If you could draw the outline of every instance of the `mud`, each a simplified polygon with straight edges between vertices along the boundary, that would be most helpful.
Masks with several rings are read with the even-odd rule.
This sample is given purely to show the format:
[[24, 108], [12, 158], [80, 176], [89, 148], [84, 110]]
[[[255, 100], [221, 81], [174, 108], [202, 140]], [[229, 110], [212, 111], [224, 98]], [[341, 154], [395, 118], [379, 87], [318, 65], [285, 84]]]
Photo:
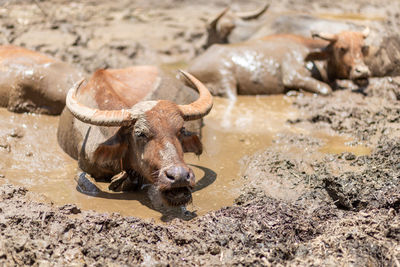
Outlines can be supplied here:
[[[15, 114], [0, 109], [0, 157], [0, 263], [7, 266], [18, 265], [50, 266], [54, 265], [101, 266], [106, 265], [127, 266], [225, 266], [312, 265], [397, 266], [400, 260], [400, 203], [399, 82], [397, 77], [373, 78], [362, 89], [344, 81], [339, 81], [338, 88], [331, 96], [321, 97], [300, 92], [285, 96], [241, 98], [235, 105], [223, 99], [216, 99], [215, 108], [205, 122], [203, 137], [206, 152], [198, 159], [189, 155], [185, 159], [191, 163], [199, 180], [189, 216], [177, 218], [154, 208], [145, 191], [119, 194], [108, 192], [106, 184], [95, 183], [101, 192], [97, 195], [86, 195], [76, 189], [76, 163], [57, 147], [55, 134], [58, 118], [41, 115]], [[50, 55], [73, 64], [89, 74], [97, 68], [106, 67], [120, 68], [135, 64], [163, 64], [167, 68], [181, 67], [202, 50], [205, 39], [205, 21], [228, 4], [237, 9], [250, 9], [260, 5], [261, 1], [162, 1], [117, 1], [14, 1], [0, 2], [0, 40], [4, 43], [18, 44]], [[376, 1], [288, 1], [272, 2], [271, 11], [305, 13], [337, 19], [379, 20], [383, 30], [389, 33], [398, 32], [399, 3]]]

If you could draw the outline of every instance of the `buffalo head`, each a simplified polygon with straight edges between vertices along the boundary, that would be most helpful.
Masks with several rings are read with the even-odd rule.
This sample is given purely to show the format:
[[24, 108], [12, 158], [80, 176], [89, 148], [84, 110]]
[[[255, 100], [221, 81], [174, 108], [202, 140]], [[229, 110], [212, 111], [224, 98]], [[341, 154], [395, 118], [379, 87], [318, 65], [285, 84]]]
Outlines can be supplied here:
[[213, 44], [220, 43], [228, 43], [228, 39], [231, 33], [237, 25], [238, 21], [256, 19], [262, 15], [269, 8], [269, 4], [267, 4], [260, 9], [248, 12], [240, 12], [242, 13], [230, 11], [229, 7], [226, 8], [221, 12], [213, 19], [211, 21], [207, 26], [207, 41], [204, 48], [207, 48]]
[[354, 80], [367, 78], [370, 74], [370, 70], [364, 62], [364, 58], [368, 53], [368, 47], [364, 43], [364, 39], [369, 35], [369, 28], [367, 28], [362, 32], [355, 32], [345, 31], [338, 34], [318, 33], [313, 33], [312, 36], [315, 37], [320, 38], [329, 42], [328, 46], [322, 51], [323, 57], [328, 60], [328, 70], [329, 76], [341, 79], [350, 79]]
[[80, 86], [72, 89], [68, 92], [66, 103], [73, 116], [82, 122], [98, 126], [120, 127], [117, 132], [106, 141], [98, 146], [94, 153], [94, 157], [97, 162], [110, 161], [120, 164], [122, 170], [132, 170], [156, 187], [166, 204], [174, 206], [186, 204], [192, 200], [191, 192], [195, 182], [195, 177], [193, 172], [184, 161], [183, 156], [184, 152], [202, 153], [202, 146], [198, 137], [187, 133], [184, 128], [184, 121], [199, 119], [208, 114], [212, 107], [212, 97], [206, 87], [194, 77], [182, 70], [182, 74], [199, 90], [199, 98], [190, 104], [184, 105], [179, 105], [167, 100], [147, 101], [142, 101], [136, 104], [129, 109], [103, 110], [88, 107], [77, 101], [76, 92]]

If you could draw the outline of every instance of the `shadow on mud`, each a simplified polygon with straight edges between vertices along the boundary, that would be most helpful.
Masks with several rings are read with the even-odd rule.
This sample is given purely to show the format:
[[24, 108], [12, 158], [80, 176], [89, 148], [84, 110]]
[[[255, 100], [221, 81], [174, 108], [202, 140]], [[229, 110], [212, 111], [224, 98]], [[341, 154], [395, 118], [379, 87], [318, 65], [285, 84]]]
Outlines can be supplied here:
[[[136, 201], [145, 206], [162, 214], [161, 221], [167, 222], [177, 218], [188, 221], [196, 217], [197, 217], [196, 211], [190, 212], [184, 207], [166, 207], [162, 205], [155, 204], [149, 196], [149, 186], [143, 184], [142, 189], [129, 192], [108, 192], [102, 189], [98, 186], [96, 181], [84, 172], [77, 173], [76, 182], [77, 180], [76, 190], [81, 193], [90, 196], [100, 198], [111, 199], [132, 200]], [[197, 182], [193, 190], [195, 192], [203, 189], [215, 182], [217, 175], [213, 170], [199, 165], [190, 165], [192, 166], [201, 169], [204, 173], [203, 177]]]

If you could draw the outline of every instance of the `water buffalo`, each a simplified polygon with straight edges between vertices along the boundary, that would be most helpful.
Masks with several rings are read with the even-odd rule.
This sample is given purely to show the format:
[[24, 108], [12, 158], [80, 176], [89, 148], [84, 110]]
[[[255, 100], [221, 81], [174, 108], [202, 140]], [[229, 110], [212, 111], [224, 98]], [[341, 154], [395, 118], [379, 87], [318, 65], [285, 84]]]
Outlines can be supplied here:
[[[280, 34], [292, 34], [301, 35], [305, 37], [309, 37], [311, 32], [320, 32], [335, 33], [343, 31], [360, 31], [366, 26], [358, 25], [350, 21], [329, 19], [305, 14], [268, 12], [267, 16], [261, 16], [270, 6], [266, 5], [259, 10], [253, 12], [246, 15], [233, 12], [228, 8], [225, 9], [214, 18], [207, 26], [207, 40], [204, 47], [207, 48], [213, 44], [236, 43], [262, 38], [269, 35]], [[376, 24], [377, 28], [383, 28], [379, 21], [375, 21], [368, 24]], [[378, 39], [377, 32], [373, 31], [373, 40]]]
[[39, 53], [23, 48], [9, 45], [11, 46], [0, 46], [0, 106], [14, 112], [30, 112], [57, 115], [61, 113], [65, 105], [65, 100], [68, 89], [82, 77], [81, 73], [69, 65]]
[[183, 157], [184, 152], [202, 153], [202, 145], [197, 134], [185, 129], [190, 121], [194, 122], [194, 129], [199, 130], [201, 119], [212, 109], [212, 97], [207, 88], [192, 75], [182, 71], [183, 75], [197, 88], [199, 95], [191, 88], [184, 86], [182, 82], [163, 73], [159, 68], [151, 66], [136, 66], [124, 69], [97, 70], [87, 84], [78, 91], [78, 87], [70, 90], [66, 100], [66, 107], [61, 116], [58, 131], [58, 142], [65, 152], [77, 160], [81, 169], [97, 179], [104, 179], [113, 181], [127, 178], [137, 184], [144, 179], [155, 186], [165, 203], [172, 206], [182, 205], [191, 201], [191, 191], [195, 182], [194, 172], [185, 164]]
[[323, 60], [327, 64], [318, 72], [323, 76], [319, 78], [328, 82], [337, 79], [350, 79], [355, 80], [369, 77], [369, 70], [363, 61], [363, 57], [368, 51], [368, 47], [364, 45], [364, 39], [368, 34], [368, 28], [363, 32], [342, 32], [338, 34], [315, 33], [313, 36], [321, 39], [316, 40], [296, 35], [273, 35], [260, 39], [234, 44], [221, 44], [212, 46], [190, 64], [188, 70], [210, 88], [212, 94], [227, 97], [234, 99], [237, 94], [269, 94], [282, 93], [287, 89], [298, 88], [325, 95], [331, 92], [331, 87], [326, 83], [316, 79], [316, 74], [313, 70], [312, 60]]

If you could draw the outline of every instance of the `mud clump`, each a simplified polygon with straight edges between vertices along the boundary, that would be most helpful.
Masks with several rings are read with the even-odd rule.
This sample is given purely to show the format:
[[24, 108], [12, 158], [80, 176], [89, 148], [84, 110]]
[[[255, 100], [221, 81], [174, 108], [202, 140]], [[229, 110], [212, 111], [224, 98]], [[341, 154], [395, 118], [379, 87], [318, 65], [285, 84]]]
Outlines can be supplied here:
[[326, 223], [322, 234], [316, 238], [302, 245], [302, 251], [307, 251], [307, 253], [301, 257], [297, 257], [288, 265], [303, 265], [307, 266], [314, 265], [342, 265], [365, 266], [390, 266], [398, 264], [400, 257], [398, 244], [400, 224], [399, 216], [392, 210], [374, 210], [366, 212], [354, 213], [349, 213], [346, 217]]
[[117, 214], [101, 214], [81, 210], [69, 205], [58, 208], [31, 201], [23, 188], [3, 184], [0, 188], [1, 200], [0, 226], [2, 231], [0, 263], [7, 265], [32, 265], [47, 262], [57, 265], [137, 265], [156, 266], [246, 265], [264, 266], [269, 264], [302, 265], [337, 264], [354, 263], [359, 266], [367, 264], [389, 264], [395, 262], [400, 236], [400, 222], [396, 211], [391, 208], [374, 209], [363, 212], [342, 212], [328, 205], [317, 208], [290, 203], [269, 197], [259, 190], [250, 190], [237, 200], [237, 204], [195, 219], [189, 223], [177, 219], [167, 224], [158, 225], [132, 217], [123, 217]]
[[240, 198], [237, 205], [210, 213], [189, 223], [177, 219], [170, 224], [158, 225], [131, 217], [122, 217], [116, 214], [108, 215], [101, 215], [93, 212], [81, 211], [74, 206], [69, 205], [58, 208], [30, 201], [23, 188], [3, 184], [0, 188], [2, 199], [0, 206], [0, 225], [3, 233], [2, 240], [3, 249], [0, 259], [1, 264], [30, 265], [46, 261], [56, 265], [71, 264], [105, 265], [113, 263], [123, 265], [157, 265], [166, 266], [166, 263], [177, 266], [213, 264], [220, 265], [235, 265], [239, 264], [252, 265], [264, 265], [270, 263], [281, 263], [294, 259], [299, 243], [304, 243], [321, 234], [320, 227], [323, 222], [320, 218], [327, 218], [325, 209], [306, 214], [304, 208], [267, 197], [261, 191], [252, 191]]
[[[335, 203], [340, 208], [358, 210], [374, 207], [375, 208], [381, 208], [381, 207], [398, 209], [400, 192], [400, 171], [399, 167], [400, 145], [399, 141], [389, 140], [380, 141], [376, 151], [372, 155], [359, 157], [349, 164], [352, 166], [357, 166], [360, 171], [346, 171], [335, 175], [324, 170], [322, 175], [318, 169], [314, 176], [323, 176], [324, 187]], [[341, 162], [339, 158], [337, 163], [345, 165], [347, 163]]]
[[[383, 135], [392, 136], [396, 135], [400, 126], [399, 116], [400, 110], [398, 105], [397, 98], [393, 99], [390, 97], [386, 98], [381, 96], [390, 91], [390, 87], [384, 86], [378, 89], [383, 93], [379, 94], [372, 93], [366, 96], [361, 93], [352, 93], [348, 90], [335, 91], [331, 97], [321, 98], [316, 102], [313, 103], [309, 96], [299, 97], [295, 100], [294, 105], [304, 111], [304, 117], [293, 121], [294, 124], [298, 124], [310, 122], [317, 128], [322, 129], [330, 129], [334, 131], [338, 134], [348, 134], [356, 138], [356, 141], [362, 141], [366, 143], [376, 144], [377, 140]], [[395, 91], [400, 91], [400, 85], [392, 84]], [[384, 82], [386, 78], [384, 78], [379, 81]]]

